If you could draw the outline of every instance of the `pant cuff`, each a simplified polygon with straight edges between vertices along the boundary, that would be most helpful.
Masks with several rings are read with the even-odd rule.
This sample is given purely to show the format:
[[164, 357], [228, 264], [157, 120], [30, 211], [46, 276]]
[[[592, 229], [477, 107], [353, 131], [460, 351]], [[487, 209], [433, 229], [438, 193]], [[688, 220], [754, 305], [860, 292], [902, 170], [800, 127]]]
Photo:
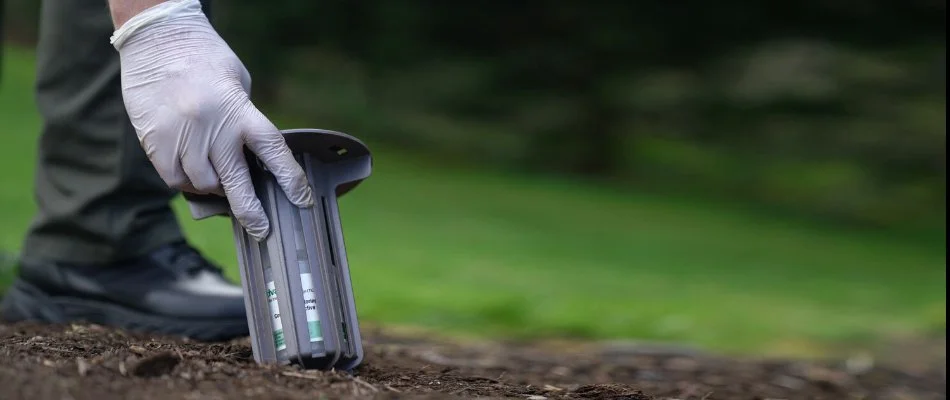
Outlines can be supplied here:
[[163, 246], [185, 239], [176, 220], [172, 220], [131, 235], [114, 244], [102, 244], [86, 242], [75, 236], [53, 235], [27, 235], [20, 257], [21, 261], [29, 263], [58, 262], [77, 264], [106, 264], [127, 259], [144, 256]]

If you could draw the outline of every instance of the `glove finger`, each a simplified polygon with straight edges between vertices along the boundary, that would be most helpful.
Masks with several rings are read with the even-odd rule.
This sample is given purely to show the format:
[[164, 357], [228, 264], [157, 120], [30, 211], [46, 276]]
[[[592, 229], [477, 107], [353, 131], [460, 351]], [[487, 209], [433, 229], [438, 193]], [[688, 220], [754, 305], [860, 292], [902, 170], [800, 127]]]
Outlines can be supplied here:
[[147, 140], [143, 140], [143, 147], [148, 158], [159, 175], [169, 188], [192, 192], [196, 191], [180, 163], [178, 153], [176, 148], [168, 146], [156, 146]]
[[252, 183], [247, 163], [242, 153], [242, 147], [240, 143], [235, 143], [227, 145], [216, 146], [211, 149], [211, 155], [210, 159], [214, 169], [218, 171], [219, 179], [225, 195], [230, 205], [232, 213], [237, 220], [254, 239], [260, 241], [267, 237], [269, 230], [269, 223], [261, 203], [256, 194]]
[[245, 138], [248, 148], [257, 155], [275, 177], [290, 201], [299, 207], [309, 207], [313, 205], [313, 198], [312, 191], [303, 169], [294, 157], [279, 131], [259, 110], [252, 106], [248, 116], [245, 120]]
[[211, 194], [225, 195], [220, 182], [218, 175], [209, 158], [207, 153], [203, 152], [196, 152], [183, 155], [181, 165], [191, 184], [196, 193], [203, 194], [213, 193]]

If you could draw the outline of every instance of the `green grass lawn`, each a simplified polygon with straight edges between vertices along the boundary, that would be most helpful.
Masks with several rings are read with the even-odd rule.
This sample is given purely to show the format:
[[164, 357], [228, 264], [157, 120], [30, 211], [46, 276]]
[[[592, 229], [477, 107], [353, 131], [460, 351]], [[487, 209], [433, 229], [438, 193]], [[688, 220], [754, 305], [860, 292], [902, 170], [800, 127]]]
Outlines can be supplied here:
[[[897, 236], [826, 227], [725, 207], [639, 194], [622, 194], [576, 184], [415, 162], [400, 153], [377, 149], [374, 176], [340, 202], [360, 315], [364, 321], [441, 329], [449, 333], [533, 337], [548, 335], [675, 340], [727, 351], [801, 350], [811, 344], [924, 332], [945, 326], [945, 248], [941, 245], [915, 243]], [[31, 182], [39, 120], [32, 97], [32, 52], [7, 48], [0, 97], [0, 164], [0, 250], [17, 251], [34, 209]], [[180, 219], [195, 244], [236, 277], [234, 248], [227, 220], [192, 221], [179, 200]]]

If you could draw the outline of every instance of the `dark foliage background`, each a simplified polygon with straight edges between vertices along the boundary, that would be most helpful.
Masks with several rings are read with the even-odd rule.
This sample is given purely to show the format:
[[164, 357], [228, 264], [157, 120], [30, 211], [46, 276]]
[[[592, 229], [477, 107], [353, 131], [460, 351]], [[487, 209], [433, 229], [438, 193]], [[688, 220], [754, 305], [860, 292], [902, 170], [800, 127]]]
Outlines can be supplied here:
[[[428, 0], [283, 0], [273, 1], [229, 0], [215, 3], [215, 22], [253, 73], [255, 99], [273, 111], [298, 117], [310, 125], [346, 131], [377, 142], [432, 156], [501, 168], [595, 178], [621, 188], [679, 191], [733, 199], [844, 222], [915, 229], [945, 229], [945, 2], [932, 0], [751, 2], [747, 1], [594, 1], [452, 2]], [[7, 0], [6, 34], [10, 40], [28, 42], [35, 37], [37, 0]]]

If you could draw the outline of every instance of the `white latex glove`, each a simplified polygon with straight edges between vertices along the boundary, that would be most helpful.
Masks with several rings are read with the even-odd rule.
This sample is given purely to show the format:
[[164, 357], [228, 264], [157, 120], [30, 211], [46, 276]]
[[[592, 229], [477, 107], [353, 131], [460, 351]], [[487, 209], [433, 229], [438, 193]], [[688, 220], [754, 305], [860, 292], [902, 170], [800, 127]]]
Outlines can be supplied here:
[[127, 110], [144, 150], [166, 184], [179, 190], [203, 194], [211, 193], [226, 196], [233, 215], [254, 239], [261, 240], [269, 234], [269, 223], [252, 185], [243, 151], [245, 145], [264, 162], [292, 203], [300, 207], [313, 206], [312, 193], [303, 170], [295, 160], [278, 130], [249, 100], [250, 76], [243, 64], [209, 23], [198, 0], [169, 0], [140, 13], [117, 29], [111, 40], [120, 55], [122, 91]]

